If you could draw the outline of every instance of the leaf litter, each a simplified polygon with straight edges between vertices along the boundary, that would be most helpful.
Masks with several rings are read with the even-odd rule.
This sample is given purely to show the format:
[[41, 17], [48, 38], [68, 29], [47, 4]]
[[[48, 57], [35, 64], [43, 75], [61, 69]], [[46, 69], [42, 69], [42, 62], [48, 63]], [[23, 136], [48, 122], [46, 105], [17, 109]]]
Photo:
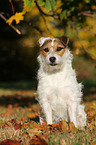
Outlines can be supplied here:
[[[96, 142], [96, 101], [94, 100], [88, 101], [90, 100], [84, 102], [85, 106], [85, 110], [87, 114], [87, 126], [82, 129], [80, 128], [77, 130], [72, 122], [71, 123], [67, 123], [63, 120], [58, 123], [53, 124], [48, 126], [46, 121], [43, 121], [42, 127], [39, 123], [39, 110], [41, 109], [38, 103], [35, 99], [36, 95], [33, 95], [35, 91], [25, 90], [7, 90], [7, 94], [5, 89], [4, 89], [0, 95], [1, 104], [0, 102], [0, 145], [38, 145], [56, 145], [61, 144], [59, 145], [64, 145], [71, 144], [69, 145], [78, 144], [89, 144], [94, 145]], [[4, 95], [3, 93], [4, 90]]]

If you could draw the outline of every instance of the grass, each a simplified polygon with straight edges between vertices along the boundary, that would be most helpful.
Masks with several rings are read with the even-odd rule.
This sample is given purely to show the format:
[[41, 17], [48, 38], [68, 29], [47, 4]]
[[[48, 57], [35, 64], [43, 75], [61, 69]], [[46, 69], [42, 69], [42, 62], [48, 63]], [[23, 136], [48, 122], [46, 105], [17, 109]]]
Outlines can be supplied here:
[[[35, 135], [42, 139], [46, 141], [47, 144], [52, 145], [91, 145], [93, 141], [94, 143], [96, 140], [96, 123], [95, 125], [96, 117], [96, 92], [94, 89], [96, 85], [96, 82], [91, 80], [92, 81], [85, 81], [84, 83], [86, 88], [85, 93], [85, 99], [83, 103], [85, 104], [86, 108], [85, 108], [88, 118], [88, 120], [87, 125], [85, 129], [80, 129], [76, 132], [74, 132], [74, 128], [71, 130], [63, 130], [57, 127], [49, 127], [51, 128], [45, 126], [41, 127], [38, 122], [38, 112], [40, 109], [40, 107], [38, 103], [35, 98], [36, 98], [36, 82], [32, 83], [35, 84], [34, 90], [31, 89], [32, 84], [31, 83], [33, 82], [27, 82], [7, 83], [1, 83], [0, 86], [0, 141], [7, 139], [17, 140], [22, 145], [31, 145]], [[40, 141], [39, 139], [34, 142]]]

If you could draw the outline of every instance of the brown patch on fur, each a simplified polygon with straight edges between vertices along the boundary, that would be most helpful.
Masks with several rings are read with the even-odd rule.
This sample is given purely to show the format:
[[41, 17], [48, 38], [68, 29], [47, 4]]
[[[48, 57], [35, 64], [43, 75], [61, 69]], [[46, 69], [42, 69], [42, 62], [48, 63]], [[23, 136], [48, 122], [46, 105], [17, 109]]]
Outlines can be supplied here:
[[[49, 53], [51, 48], [53, 48], [53, 52], [56, 53], [62, 57], [64, 53], [66, 50], [66, 48], [61, 41], [57, 38], [54, 40], [54, 44], [52, 47], [52, 41], [51, 40], [47, 40], [43, 45], [41, 48], [41, 52], [44, 56], [45, 57], [46, 57], [48, 53]], [[58, 46], [59, 47], [63, 48], [59, 51], [57, 51]], [[48, 52], [45, 51], [45, 49], [48, 49]]]

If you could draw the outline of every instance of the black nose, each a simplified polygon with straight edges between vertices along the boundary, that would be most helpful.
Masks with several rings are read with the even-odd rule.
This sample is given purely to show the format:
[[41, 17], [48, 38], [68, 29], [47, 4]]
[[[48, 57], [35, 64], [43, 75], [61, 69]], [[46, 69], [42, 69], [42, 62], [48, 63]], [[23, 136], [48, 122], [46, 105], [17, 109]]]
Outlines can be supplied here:
[[50, 62], [54, 63], [56, 59], [55, 57], [51, 57], [49, 58]]

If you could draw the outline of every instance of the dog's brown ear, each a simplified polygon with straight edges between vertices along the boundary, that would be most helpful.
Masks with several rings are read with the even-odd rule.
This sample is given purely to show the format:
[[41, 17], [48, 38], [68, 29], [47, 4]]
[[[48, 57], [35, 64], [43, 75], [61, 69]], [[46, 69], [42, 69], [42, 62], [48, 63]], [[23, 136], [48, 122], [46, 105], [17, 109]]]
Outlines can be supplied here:
[[61, 40], [64, 46], [67, 46], [69, 42], [69, 38], [65, 36], [61, 37], [56, 37]]

